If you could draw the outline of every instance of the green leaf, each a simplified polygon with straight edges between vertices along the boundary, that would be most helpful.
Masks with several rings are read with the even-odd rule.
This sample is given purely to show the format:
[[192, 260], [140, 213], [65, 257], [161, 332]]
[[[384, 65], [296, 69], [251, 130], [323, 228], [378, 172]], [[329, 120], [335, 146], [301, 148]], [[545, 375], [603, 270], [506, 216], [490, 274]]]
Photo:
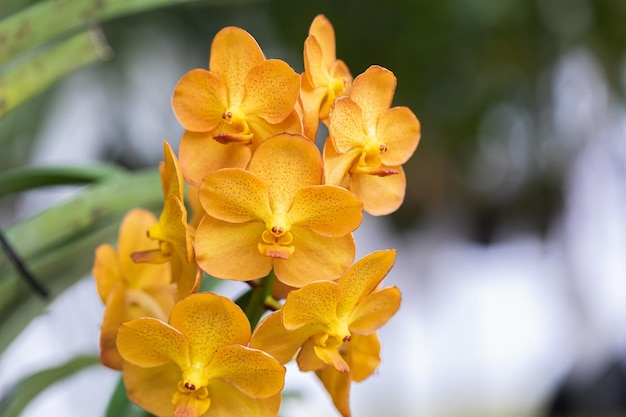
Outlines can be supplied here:
[[[39, 2], [15, 14], [0, 22], [0, 38], [2, 42], [0, 46], [0, 65], [5, 63], [25, 52], [38, 47], [64, 34], [71, 33], [103, 21], [122, 16], [171, 5], [193, 2], [199, 0], [48, 0]], [[214, 0], [206, 3], [215, 4], [232, 4], [224, 0]]]
[[51, 294], [50, 299], [43, 300], [36, 296], [22, 279], [4, 253], [0, 253], [0, 345], [0, 352], [37, 316], [42, 313], [51, 300], [74, 283], [89, 273], [93, 263], [95, 248], [101, 244], [115, 240], [121, 219], [131, 208], [140, 207], [157, 211], [162, 207], [163, 201], [159, 176], [156, 170], [122, 175], [88, 186], [77, 196], [9, 228], [5, 234], [13, 248], [33, 275]]
[[149, 417], [153, 415], [132, 403], [127, 396], [125, 386], [122, 378], [121, 377], [109, 401], [105, 415], [105, 417]]
[[79, 356], [59, 366], [35, 373], [18, 382], [0, 401], [0, 414], [4, 417], [18, 417], [21, 412], [28, 404], [33, 399], [41, 392], [54, 383], [70, 376], [88, 367], [99, 363], [98, 357], [90, 356]]
[[42, 167], [30, 167], [3, 172], [0, 178], [0, 198], [4, 197], [13, 193], [21, 192], [40, 187], [59, 185], [83, 184], [105, 180], [117, 175], [122, 175], [125, 171], [116, 166], [108, 164], [97, 164], [95, 165], [66, 167], [68, 166]]
[[[100, 60], [107, 59], [111, 53], [103, 37], [95, 28], [91, 30], [79, 33], [47, 50], [37, 54], [30, 59], [5, 69], [0, 74], [0, 117], [65, 76], [77, 69]], [[0, 48], [0, 51], [5, 51], [5, 48]]]

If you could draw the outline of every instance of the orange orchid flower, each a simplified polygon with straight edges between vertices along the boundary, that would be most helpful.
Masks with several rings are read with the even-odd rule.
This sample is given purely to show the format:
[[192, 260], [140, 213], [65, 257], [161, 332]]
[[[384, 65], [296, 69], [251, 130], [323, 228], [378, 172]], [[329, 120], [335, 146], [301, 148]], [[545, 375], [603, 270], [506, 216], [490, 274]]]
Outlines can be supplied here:
[[309, 34], [304, 44], [304, 66], [305, 70], [301, 77], [300, 103], [302, 107], [304, 135], [315, 142], [319, 121], [327, 122], [330, 108], [337, 97], [348, 95], [351, 88], [352, 76], [345, 62], [336, 58], [335, 32], [333, 26], [325, 16], [320, 14], [315, 17], [310, 27]]
[[348, 401], [350, 381], [362, 381], [373, 373], [380, 361], [380, 345], [375, 332], [398, 311], [401, 297], [398, 287], [377, 288], [395, 262], [395, 250], [387, 250], [372, 253], [356, 263], [337, 281], [319, 281], [311, 283], [289, 293], [283, 307], [262, 320], [253, 333], [250, 346], [266, 351], [283, 363], [289, 362], [298, 350], [297, 363], [301, 371], [315, 371], [326, 387], [339, 411], [345, 416], [350, 416]]
[[262, 351], [247, 347], [251, 331], [249, 322], [242, 310], [230, 299], [211, 293], [196, 293], [177, 303], [172, 310], [168, 323], [152, 318], [139, 318], [123, 323], [118, 331], [117, 346], [124, 360], [123, 376], [129, 399], [156, 416], [207, 417], [242, 416], [276, 417], [281, 403], [281, 393], [284, 383], [285, 368], [274, 358]]
[[193, 245], [193, 228], [187, 224], [187, 212], [184, 204], [182, 172], [175, 155], [169, 144], [164, 141], [164, 161], [160, 165], [161, 182], [165, 198], [164, 206], [157, 224], [149, 228], [147, 232], [150, 239], [158, 241], [160, 247], [147, 250], [138, 250], [132, 253], [132, 257], [135, 262], [146, 263], [157, 263], [171, 262], [172, 272], [172, 279], [176, 286], [177, 299], [181, 299], [198, 290], [203, 272], [197, 267]]
[[354, 258], [355, 248], [352, 233], [362, 221], [362, 204], [348, 191], [337, 186], [322, 185], [322, 164], [320, 152], [312, 142], [300, 135], [284, 133], [270, 138], [260, 145], [251, 160], [247, 170], [232, 168], [219, 170], [205, 177], [200, 190], [200, 200], [207, 214], [199, 224], [196, 235], [197, 262], [204, 271], [218, 278], [244, 281], [265, 277], [273, 268], [277, 279], [295, 288], [317, 279], [335, 279], [347, 269]]
[[217, 169], [227, 167], [245, 167], [256, 147], [268, 137], [284, 131], [301, 133], [301, 123], [295, 107], [299, 91], [299, 77], [289, 65], [281, 60], [265, 58], [260, 48], [252, 36], [244, 30], [236, 27], [228, 27], [219, 31], [212, 42], [209, 69], [195, 69], [182, 76], [175, 88], [172, 99], [174, 113], [185, 130], [180, 143], [179, 154], [186, 181], [198, 187], [204, 176]]
[[146, 230], [158, 222], [151, 212], [141, 209], [135, 209], [126, 214], [121, 224], [118, 239], [117, 252], [110, 244], [102, 244], [96, 250], [92, 273], [96, 281], [98, 292], [105, 306], [100, 338], [100, 361], [106, 366], [118, 370], [122, 370], [122, 359], [117, 350], [115, 343], [119, 324], [124, 321], [143, 316], [166, 319], [174, 303], [174, 288], [170, 282], [170, 266], [166, 264], [135, 264], [130, 257], [132, 252], [153, 247], [154, 242], [146, 236]]
[[326, 183], [346, 187], [356, 195], [364, 204], [364, 210], [373, 215], [386, 215], [398, 209], [404, 199], [406, 187], [406, 179], [402, 165], [411, 157], [418, 145], [420, 137], [420, 123], [411, 110], [406, 107], [390, 107], [395, 90], [396, 79], [392, 72], [379, 66], [372, 66], [354, 80], [350, 96], [337, 99], [331, 110], [329, 117], [329, 136], [324, 148], [324, 158]]

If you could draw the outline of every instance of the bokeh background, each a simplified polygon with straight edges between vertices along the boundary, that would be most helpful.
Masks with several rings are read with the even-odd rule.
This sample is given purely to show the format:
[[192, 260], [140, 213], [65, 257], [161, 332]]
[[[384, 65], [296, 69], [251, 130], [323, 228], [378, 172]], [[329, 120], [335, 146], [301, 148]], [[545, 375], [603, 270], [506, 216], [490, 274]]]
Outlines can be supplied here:
[[[0, 174], [16, 167], [111, 162], [134, 170], [156, 165], [161, 158], [163, 138], [176, 147], [182, 131], [171, 110], [170, 97], [177, 80], [189, 69], [207, 66], [211, 39], [223, 26], [238, 25], [252, 33], [268, 57], [285, 59], [298, 72], [302, 71], [302, 46], [313, 16], [323, 12], [335, 26], [338, 57], [345, 61], [355, 76], [374, 63], [392, 70], [399, 80], [393, 105], [408, 105], [422, 122], [422, 141], [407, 166], [407, 198], [399, 212], [384, 218], [367, 217], [356, 234], [359, 257], [379, 248], [398, 248], [398, 260], [386, 283], [399, 285], [404, 295], [402, 309], [381, 332], [384, 361], [374, 377], [352, 388], [354, 416], [626, 416], [626, 2], [619, 0], [325, 0], [306, 2], [268, 0], [219, 2], [198, 1], [111, 20], [100, 25], [113, 54], [111, 60], [78, 71], [0, 120]], [[102, 310], [90, 276], [64, 294], [0, 356], [0, 397], [25, 375], [83, 353], [95, 353]], [[23, 416], [101, 416], [118, 375], [102, 368], [92, 368], [46, 390], [25, 411]], [[318, 381], [291, 368], [288, 389], [299, 392], [300, 399], [286, 399], [283, 416], [337, 415]], [[0, 200], [0, 227], [4, 228], [78, 192], [65, 186]], [[17, 0], [3, 0], [0, 11], [4, 17], [18, 9]], [[235, 295], [243, 287], [225, 286], [217, 291]]]

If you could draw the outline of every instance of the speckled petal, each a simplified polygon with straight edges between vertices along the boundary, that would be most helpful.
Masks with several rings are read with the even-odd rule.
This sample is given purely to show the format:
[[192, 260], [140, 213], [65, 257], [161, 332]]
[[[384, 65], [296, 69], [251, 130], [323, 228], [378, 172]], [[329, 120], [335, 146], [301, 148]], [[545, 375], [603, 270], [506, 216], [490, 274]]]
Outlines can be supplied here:
[[251, 331], [249, 322], [241, 308], [228, 298], [212, 293], [196, 293], [177, 303], [172, 310], [170, 318], [170, 324], [181, 332], [189, 342], [190, 355], [191, 363], [209, 364], [213, 356], [218, 348], [227, 344], [248, 344], [250, 337]]
[[293, 110], [299, 93], [300, 81], [298, 74], [284, 61], [274, 59], [265, 61], [253, 67], [246, 77], [245, 90], [245, 97], [242, 103], [242, 107], [247, 115], [255, 115], [273, 124], [282, 122]]
[[265, 228], [265, 224], [261, 222], [250, 222], [239, 224], [230, 223], [215, 219], [209, 216], [205, 216], [197, 228], [195, 242], [197, 261], [200, 267], [209, 274], [217, 278], [244, 281], [265, 277], [272, 270], [272, 259], [259, 253], [258, 244], [261, 240], [261, 236]]
[[350, 95], [350, 98], [362, 109], [364, 125], [369, 129], [375, 130], [378, 119], [391, 105], [397, 81], [393, 73], [385, 68], [374, 65], [355, 78]]
[[361, 148], [365, 143], [367, 139], [367, 133], [364, 129], [362, 111], [358, 104], [349, 97], [343, 97], [336, 100], [330, 112], [329, 119], [329, 133], [336, 150], [340, 153], [345, 153], [354, 148]]
[[395, 262], [396, 251], [392, 249], [372, 252], [358, 261], [336, 282], [343, 288], [344, 296], [339, 304], [337, 312], [340, 317], [344, 317], [352, 312], [360, 301], [373, 292], [391, 269]]
[[329, 237], [320, 235], [305, 227], [295, 226], [291, 229], [296, 250], [287, 260], [275, 259], [274, 268], [277, 278], [282, 282], [293, 287], [299, 288], [308, 283], [319, 280], [334, 280], [344, 273], [352, 263], [355, 255], [355, 245], [352, 233], [341, 237]]
[[248, 396], [254, 398], [267, 398], [275, 395], [281, 391], [284, 385], [285, 368], [273, 357], [263, 351], [242, 346], [233, 345], [219, 347], [205, 373], [212, 379], [219, 379], [232, 385]]
[[195, 69], [190, 71], [181, 78], [175, 88], [172, 99], [172, 106], [177, 119], [185, 129], [200, 132], [209, 131], [217, 127], [222, 120], [222, 116], [228, 105], [227, 90], [222, 80], [214, 74], [204, 69]]
[[267, 188], [263, 182], [251, 173], [242, 169], [233, 168], [216, 171], [204, 178], [199, 192], [200, 200], [205, 211], [211, 216], [221, 220], [233, 223], [241, 223], [253, 220], [264, 221], [271, 213]]
[[419, 121], [411, 110], [406, 107], [395, 107], [382, 114], [378, 121], [377, 130], [377, 134], [378, 140], [387, 146], [387, 151], [382, 156], [382, 160], [385, 165], [402, 165], [413, 155], [419, 143], [421, 128]]
[[298, 188], [310, 185], [319, 185], [322, 180], [322, 164], [321, 155], [315, 144], [303, 136], [295, 134], [284, 133], [269, 138], [258, 147], [249, 164], [248, 170], [253, 173], [265, 183], [268, 189], [270, 197], [270, 203], [274, 211], [280, 211], [287, 213], [290, 208]]
[[401, 294], [398, 288], [394, 286], [377, 291], [361, 300], [351, 314], [349, 320], [350, 323], [349, 328], [351, 333], [364, 334], [362, 335], [370, 334], [374, 332], [388, 321], [398, 310], [400, 306]]
[[359, 200], [363, 202], [365, 211], [371, 215], [377, 216], [386, 215], [395, 212], [401, 205], [404, 200], [406, 189], [406, 177], [403, 169], [400, 165], [393, 167], [388, 167], [398, 172], [398, 174], [383, 177], [369, 174], [356, 173], [352, 175], [349, 188]]
[[282, 398], [280, 393], [268, 398], [259, 399], [249, 397], [230, 384], [217, 380], [213, 380], [209, 387], [209, 394], [211, 397], [211, 405], [208, 411], [201, 417], [224, 417], [243, 416], [266, 417], [276, 417], [278, 414]]
[[181, 376], [180, 370], [173, 364], [168, 364], [152, 368], [145, 368], [134, 365], [130, 363], [125, 363], [123, 377], [127, 392], [128, 398], [133, 402], [152, 414], [159, 417], [171, 417], [173, 413], [172, 398], [177, 389], [176, 386]]
[[295, 196], [293, 206], [289, 212], [289, 216], [293, 224], [309, 228], [315, 232], [324, 235], [337, 237], [345, 235], [355, 230], [361, 224], [363, 204], [350, 192], [342, 188], [329, 185], [320, 185], [300, 188]]
[[295, 354], [303, 343], [307, 339], [317, 332], [315, 326], [304, 326], [294, 331], [290, 331], [285, 328], [282, 323], [282, 309], [268, 315], [259, 322], [254, 331], [250, 343], [250, 347], [262, 350], [274, 356], [282, 365], [292, 360]]
[[251, 157], [251, 151], [248, 145], [237, 143], [222, 144], [214, 140], [211, 133], [198, 133], [187, 131], [183, 134], [179, 147], [179, 157], [185, 180], [196, 187], [200, 187], [203, 177], [218, 169], [225, 168], [245, 168]]
[[209, 69], [223, 80], [227, 86], [230, 102], [230, 104], [240, 104], [244, 98], [244, 86], [246, 77], [249, 71], [256, 65], [264, 61], [264, 56], [259, 46], [256, 41], [249, 33], [242, 29], [237, 27], [226, 27], [218, 32], [212, 41]]
[[325, 331], [331, 323], [335, 322], [337, 318], [337, 307], [343, 294], [342, 288], [336, 283], [329, 281], [317, 281], [309, 284], [297, 290], [292, 291], [288, 296], [283, 307], [283, 324], [287, 330], [293, 331], [305, 326], [315, 326], [315, 333]]
[[352, 368], [351, 377], [353, 381], [360, 382], [372, 375], [379, 365], [381, 361], [380, 355], [381, 345], [376, 332], [369, 335], [364, 335], [354, 334], [349, 345], [349, 361]]
[[189, 365], [189, 343], [185, 336], [178, 330], [173, 327], [154, 318], [142, 317], [122, 323], [118, 329], [117, 342], [118, 351], [125, 360], [139, 366], [146, 367], [155, 367], [171, 362], [176, 364], [179, 368], [183, 369]]
[[351, 415], [349, 404], [349, 397], [351, 381], [350, 378], [350, 373], [342, 373], [330, 366], [327, 366], [322, 369], [315, 372], [316, 374], [321, 381], [331, 397], [334, 405], [343, 417], [350, 417]]

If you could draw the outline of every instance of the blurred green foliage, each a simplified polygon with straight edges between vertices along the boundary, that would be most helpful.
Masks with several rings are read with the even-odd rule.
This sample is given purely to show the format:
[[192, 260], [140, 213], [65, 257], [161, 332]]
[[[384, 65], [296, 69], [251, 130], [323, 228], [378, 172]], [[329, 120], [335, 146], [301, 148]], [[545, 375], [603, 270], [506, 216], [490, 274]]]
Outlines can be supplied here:
[[[302, 70], [302, 45], [313, 16], [324, 13], [336, 27], [338, 56], [346, 61], [355, 76], [372, 64], [379, 64], [393, 70], [399, 80], [394, 105], [408, 105], [423, 123], [422, 143], [406, 168], [410, 179], [406, 202], [392, 219], [401, 231], [443, 214], [453, 213], [466, 221], [468, 237], [488, 243], [497, 228], [506, 223], [522, 224], [535, 233], [545, 233], [561, 208], [563, 171], [558, 166], [547, 170], [532, 164], [541, 157], [545, 114], [551, 103], [551, 73], [563, 55], [578, 48], [586, 48], [598, 59], [615, 95], [624, 97], [624, 86], [621, 79], [626, 41], [626, 2], [610, 0], [554, 0], [521, 2], [512, 0], [363, 0], [296, 2], [285, 0], [272, 0], [250, 4], [226, 3], [216, 8], [202, 2], [159, 10], [113, 20], [103, 25], [103, 31], [115, 54], [113, 61], [98, 66], [114, 74], [122, 70], [127, 61], [133, 58], [127, 47], [128, 43], [149, 42], [141, 28], [151, 27], [160, 32], [173, 34], [190, 52], [188, 67], [207, 66], [211, 37], [222, 27], [233, 24], [242, 26], [253, 34], [268, 56], [286, 59], [298, 71]], [[526, 146], [530, 148], [529, 162], [523, 177], [515, 187], [508, 187], [505, 194], [492, 190], [481, 190], [471, 172], [477, 161], [481, 147], [498, 146], [502, 131], [481, 139], [481, 129], [489, 112], [501, 104], [510, 105], [528, 119], [530, 127]], [[19, 109], [0, 123], [0, 140], [7, 151], [0, 158], [2, 168], [21, 164], [29, 156], [25, 145], [36, 135], [47, 101], [37, 100], [26, 109]], [[505, 171], [492, 173], [496, 177], [510, 175]], [[160, 86], [171, 91], [173, 85]]]

